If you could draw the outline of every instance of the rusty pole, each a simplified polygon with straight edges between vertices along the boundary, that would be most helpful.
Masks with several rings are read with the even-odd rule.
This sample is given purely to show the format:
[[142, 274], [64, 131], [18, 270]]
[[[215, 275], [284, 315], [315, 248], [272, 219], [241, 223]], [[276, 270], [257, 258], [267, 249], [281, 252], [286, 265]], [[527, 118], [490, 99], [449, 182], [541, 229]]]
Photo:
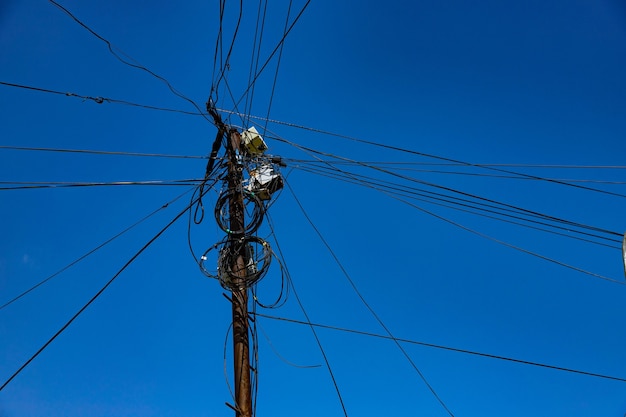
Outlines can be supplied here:
[[[229, 245], [232, 252], [230, 270], [232, 274], [232, 308], [233, 330], [234, 372], [235, 398], [235, 407], [236, 417], [252, 417], [251, 377], [248, 320], [247, 264], [248, 260], [245, 251], [245, 246], [242, 242], [242, 236], [231, 235]], [[236, 129], [231, 129], [229, 133], [228, 150], [228, 187], [233, 197], [229, 200], [230, 223], [230, 230], [244, 230], [244, 209], [243, 196], [241, 191], [242, 183], [242, 167], [238, 160], [236, 151], [239, 147], [241, 138]]]

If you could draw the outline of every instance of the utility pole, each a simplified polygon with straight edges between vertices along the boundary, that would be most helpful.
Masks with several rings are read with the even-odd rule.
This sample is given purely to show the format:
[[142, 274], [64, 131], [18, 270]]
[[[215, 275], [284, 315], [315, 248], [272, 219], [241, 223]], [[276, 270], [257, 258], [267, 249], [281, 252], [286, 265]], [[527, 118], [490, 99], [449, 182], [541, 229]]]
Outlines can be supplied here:
[[[221, 286], [231, 292], [234, 369], [234, 405], [225, 403], [236, 412], [235, 417], [253, 417], [252, 384], [252, 372], [257, 372], [250, 364], [250, 334], [249, 329], [248, 290], [266, 275], [272, 256], [270, 244], [254, 234], [262, 222], [266, 208], [266, 202], [270, 200], [273, 193], [283, 188], [283, 180], [279, 172], [278, 166], [286, 166], [280, 157], [264, 155], [267, 145], [254, 127], [250, 127], [241, 134], [237, 129], [224, 123], [211, 100], [207, 104], [207, 111], [211, 115], [218, 130], [208, 162], [205, 176], [207, 180], [212, 174], [222, 142], [226, 141], [226, 190], [222, 190], [216, 204], [215, 214], [218, 225], [227, 234], [227, 238], [208, 248], [200, 258], [199, 265], [205, 275], [219, 280]], [[205, 267], [205, 262], [210, 251], [217, 256], [217, 270]]]
[[[251, 376], [248, 322], [248, 303], [247, 266], [249, 261], [245, 244], [242, 244], [240, 236], [230, 234], [229, 239], [229, 247], [231, 252], [232, 290], [233, 347], [234, 355], [235, 411], [237, 417], [252, 417]], [[228, 190], [231, 196], [229, 203], [230, 223], [231, 230], [244, 230], [244, 207], [242, 189], [242, 166], [238, 160], [236, 150], [240, 148], [241, 135], [233, 127], [229, 132], [227, 151], [228, 157]]]

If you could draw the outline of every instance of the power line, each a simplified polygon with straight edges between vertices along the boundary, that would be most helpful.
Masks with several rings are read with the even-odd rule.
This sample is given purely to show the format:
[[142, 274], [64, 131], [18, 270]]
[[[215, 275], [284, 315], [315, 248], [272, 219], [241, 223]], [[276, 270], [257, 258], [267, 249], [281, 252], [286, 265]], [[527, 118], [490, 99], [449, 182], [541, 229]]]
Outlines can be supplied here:
[[42, 352], [62, 333], [70, 326], [73, 321], [77, 318], [106, 290], [125, 269], [129, 266], [155, 241], [170, 227], [191, 208], [192, 205], [189, 205], [180, 212], [164, 227], [156, 234], [124, 264], [112, 278], [85, 304], [37, 351], [16, 371], [0, 386], [0, 392]]
[[[488, 178], [493, 178], [508, 179], [537, 181], [536, 179], [509, 175], [494, 174], [470, 172], [443, 170], [410, 168], [409, 166], [450, 166], [453, 164], [440, 164], [409, 162], [404, 162], [360, 161], [356, 163], [344, 161], [324, 160], [325, 161], [284, 158], [285, 162], [295, 163], [299, 163], [315, 165], [323, 164], [357, 166], [363, 164], [381, 167], [392, 167], [396, 171], [404, 171], [424, 173], [446, 174]], [[616, 181], [585, 179], [561, 178], [548, 178], [554, 180], [575, 183], [594, 183], [601, 184], [622, 185], [626, 184], [626, 181]], [[614, 167], [594, 167], [597, 168], [616, 168]], [[452, 166], [461, 166], [455, 164]]]
[[[391, 195], [392, 194], [400, 197], [404, 197], [455, 210], [468, 213], [475, 215], [532, 229], [541, 231], [614, 249], [618, 247], [588, 239], [527, 224], [491, 215], [484, 213], [492, 213], [502, 216], [522, 220], [527, 222], [546, 226], [566, 231], [589, 236], [599, 239], [607, 240], [618, 243], [618, 239], [609, 238], [546, 223], [507, 214], [492, 210], [486, 209], [470, 204], [463, 203], [455, 200], [464, 200], [459, 198], [450, 197], [450, 199], [430, 195], [435, 193], [410, 191], [415, 189], [411, 187], [405, 187], [398, 184], [384, 185], [387, 182], [372, 180], [363, 180], [355, 178], [368, 178], [353, 173], [350, 175], [345, 175], [302, 167], [293, 167], [296, 169], [368, 188]], [[478, 206], [484, 205], [480, 203], [474, 203]]]
[[279, 321], [311, 326], [349, 333], [357, 334], [365, 336], [397, 341], [398, 342], [417, 345], [472, 355], [484, 357], [538, 367], [578, 374], [622, 382], [626, 382], [625, 378], [590, 372], [541, 363], [507, 357], [452, 347], [407, 339], [397, 338], [385, 335], [328, 325], [304, 322], [298, 320], [268, 315], [260, 313], [255, 313], [256, 316]]
[[163, 181], [126, 181], [104, 182], [18, 182], [0, 181], [0, 184], [10, 184], [13, 186], [0, 186], [0, 191], [35, 189], [77, 188], [111, 186], [182, 186], [197, 185], [203, 181], [199, 179], [191, 179], [187, 180]]
[[[468, 227], [464, 226], [459, 223], [425, 209], [421, 207], [400, 198], [390, 193], [382, 191], [386, 194], [395, 199], [421, 211], [433, 217], [437, 218], [457, 227], [497, 243], [519, 251], [576, 271], [604, 280], [622, 285], [626, 285], [626, 281], [620, 281], [589, 271], [565, 263], [554, 259], [495, 238]], [[616, 232], [605, 231], [601, 229], [591, 227], [592, 230], [602, 231], [613, 234], [622, 235]], [[293, 145], [309, 151], [318, 152], [305, 147], [293, 144]], [[540, 213], [518, 208], [520, 210], [539, 215]], [[496, 202], [493, 200], [485, 199], [481, 197], [474, 196], [474, 197], [491, 202]], [[546, 218], [562, 221], [564, 221], [551, 216], [546, 216]], [[508, 207], [516, 208], [515, 207], [504, 203], [498, 203]], [[459, 192], [464, 195], [473, 196], [470, 194]], [[578, 224], [578, 227], [589, 227]], [[285, 142], [291, 144], [291, 142], [281, 139]], [[565, 221], [567, 224], [572, 222]], [[441, 187], [447, 189], [447, 187]]]
[[[59, 8], [69, 16], [77, 23], [97, 38], [106, 44], [110, 53], [122, 63], [129, 66], [146, 72], [166, 84], [166, 85], [172, 93], [193, 105], [200, 114], [202, 114], [205, 119], [211, 123], [211, 120], [203, 114], [199, 106], [192, 100], [174, 88], [168, 80], [150, 70], [144, 66], [134, 63], [132, 63], [120, 56], [114, 49], [112, 43], [97, 33], [87, 25], [80, 20], [67, 9], [54, 0], [49, 0], [49, 2]], [[128, 56], [125, 52], [124, 55]]]
[[[390, 338], [395, 339], [392, 333], [361, 294], [356, 285], [339, 259], [319, 230], [308, 215], [292, 188], [288, 181], [285, 178], [284, 181], [305, 218], [311, 226], [333, 258], [346, 278], [358, 297], [376, 320], [389, 336]], [[396, 340], [396, 345], [434, 396], [447, 413], [452, 417], [454, 417], [454, 415], [426, 378], [401, 345]]]
[[[508, 166], [504, 164], [492, 164], [486, 165], [467, 162], [445, 157], [390, 145], [388, 145], [344, 135], [292, 123], [271, 120], [261, 117], [254, 117], [254, 118], [291, 127], [349, 140], [356, 142], [387, 149], [444, 161], [449, 163], [453, 163], [461, 166], [476, 167], [495, 171], [536, 180], [549, 182], [595, 192], [626, 198], [625, 194], [616, 193], [600, 189], [570, 183], [556, 179], [552, 179], [498, 168], [498, 166]], [[614, 166], [611, 168], [617, 168], [621, 169], [626, 167], [622, 166]]]
[[369, 168], [407, 181], [421, 184], [445, 191], [486, 202], [494, 204], [523, 213], [526, 215], [537, 216], [548, 220], [557, 222], [610, 235], [622, 237], [621, 233], [583, 224], [576, 222], [563, 219], [510, 204], [504, 203], [498, 201], [437, 184], [399, 174], [379, 167], [367, 165], [351, 159], [315, 150], [311, 148], [300, 145], [279, 137], [274, 137], [274, 139], [290, 145], [302, 150], [310, 154], [317, 154], [355, 163], [366, 168]]
[[[328, 370], [345, 417], [348, 417], [347, 411], [336, 379], [328, 358], [315, 329], [315, 326], [311, 325], [310, 328], [322, 355], [324, 361]], [[287, 278], [290, 284], [299, 307], [306, 319], [306, 322], [311, 323], [309, 316], [297, 292], [289, 271], [281, 248], [278, 241], [272, 224], [270, 220], [270, 227], [274, 236], [277, 249], [283, 262]], [[256, 315], [256, 312], [252, 313]]]
[[46, 283], [83, 260], [97, 251], [110, 243], [137, 226], [156, 214], [160, 211], [168, 207], [190, 191], [189, 189], [172, 200], [166, 203], [151, 213], [142, 218], [115, 235], [105, 241], [79, 257], [54, 273], [31, 287], [0, 306], [0, 310], [1, 310], [20, 299], [37, 288]]
[[0, 145], [0, 149], [10, 150], [27, 151], [52, 152], [63, 153], [76, 153], [100, 155], [134, 156], [137, 157], [153, 157], [179, 159], [207, 159], [207, 156], [200, 156], [178, 155], [169, 154], [149, 153], [128, 152], [120, 151], [87, 150], [83, 149], [54, 148], [38, 147], [30, 147], [6, 145]]
[[100, 104], [107, 102], [117, 104], [121, 104], [135, 107], [167, 112], [178, 113], [188, 115], [207, 117], [203, 112], [192, 112], [183, 110], [160, 107], [142, 104], [129, 101], [98, 96], [90, 96], [82, 95], [70, 92], [66, 92], [14, 83], [4, 82], [0, 81], [0, 85], [18, 88], [40, 92], [79, 98], [84, 100], [88, 100]]
[[[230, 59], [241, 23], [243, 12], [243, 0], [240, 0], [239, 5], [239, 14], [237, 22], [235, 28], [232, 40], [226, 58], [225, 62], [220, 62], [220, 74], [217, 82], [214, 82], [211, 88], [211, 94], [214, 90], [218, 94], [219, 85], [222, 79], [225, 79], [225, 73], [230, 64]], [[222, 2], [220, 2], [220, 18], [218, 40], [221, 44], [223, 33], [222, 31], [223, 27], [223, 19], [225, 8], [225, 0]], [[217, 53], [217, 45], [216, 47], [216, 55]], [[217, 96], [215, 100], [217, 102]], [[215, 61], [214, 66], [215, 68]]]
[[292, 23], [289, 27], [284, 33], [281, 39], [273, 50], [268, 57], [265, 62], [257, 72], [252, 80], [240, 98], [235, 104], [235, 108], [246, 95], [276, 53], [280, 49], [286, 38], [301, 17], [308, 6], [312, 0], [307, 0], [307, 1], [302, 8]]
[[[266, 119], [269, 119], [270, 112], [272, 107], [275, 90], [277, 82], [280, 65], [281, 63], [284, 46], [284, 41], [281, 45], [279, 53], [271, 91], [269, 101], [266, 117]], [[293, 0], [290, 0], [288, 7], [287, 14], [283, 31], [283, 36], [286, 36], [286, 32], [288, 27], [289, 19], [291, 11]], [[265, 134], [267, 127], [267, 121], [264, 126], [263, 133]]]
[[[481, 163], [476, 165], [494, 167], [503, 166], [510, 167], [533, 168], [560, 169], [626, 169], [626, 166], [612, 165], [557, 165], [535, 164], [516, 164], [512, 163], [506, 164]], [[413, 161], [409, 162], [405, 161], [361, 161], [361, 162], [374, 165], [402, 165], [425, 166], [452, 166], [456, 167], [461, 166], [467, 166], [466, 164], [449, 162], [445, 163], [421, 162], [417, 162]], [[256, 116], [249, 116], [252, 118], [279, 124], [284, 123], [279, 121]], [[315, 160], [289, 159], [289, 161], [296, 162], [304, 162], [317, 163], [321, 161]], [[335, 164], [351, 164], [350, 162], [334, 161]], [[227, 112], [224, 110], [218, 110], [222, 112]], [[287, 125], [292, 126], [292, 124], [288, 124]], [[509, 178], [508, 176], [503, 178]]]

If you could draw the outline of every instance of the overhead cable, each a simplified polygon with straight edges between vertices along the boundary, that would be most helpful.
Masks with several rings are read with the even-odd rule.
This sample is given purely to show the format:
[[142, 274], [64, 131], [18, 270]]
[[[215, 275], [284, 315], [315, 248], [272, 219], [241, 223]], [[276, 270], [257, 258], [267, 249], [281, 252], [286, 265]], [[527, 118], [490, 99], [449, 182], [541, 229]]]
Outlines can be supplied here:
[[72, 322], [82, 314], [116, 279], [129, 266], [155, 241], [170, 227], [190, 209], [191, 205], [189, 205], [181, 211], [165, 226], [158, 232], [142, 247], [130, 258], [106, 284], [85, 304], [38, 350], [0, 386], [0, 392], [18, 375], [43, 351], [60, 335], [70, 326]]
[[31, 287], [0, 306], [0, 310], [3, 309], [54, 278], [83, 260], [97, 251], [110, 243], [156, 214], [161, 211], [167, 208], [190, 191], [189, 189], [172, 200], [166, 203], [141, 219], [132, 224], [123, 230], [87, 252], [46, 278]]
[[395, 338], [385, 335], [328, 325], [304, 322], [299, 320], [273, 316], [260, 313], [255, 313], [256, 316], [274, 320], [321, 328], [383, 339], [394, 340], [398, 342], [428, 347], [494, 359], [512, 362], [527, 365], [561, 371], [595, 377], [622, 382], [626, 382], [626, 378], [619, 377], [603, 374], [590, 372], [525, 360], [496, 355], [447, 346], [401, 338]]
[[0, 85], [18, 88], [40, 92], [79, 98], [85, 100], [89, 100], [98, 104], [107, 103], [122, 104], [147, 109], [167, 112], [178, 113], [189, 115], [206, 117], [206, 114], [199, 111], [197, 112], [192, 112], [183, 110], [160, 107], [142, 104], [129, 101], [97, 96], [90, 96], [82, 95], [70, 92], [66, 92], [31, 86], [20, 84], [5, 82], [0, 81]]
[[[318, 346], [332, 381], [345, 417], [348, 417], [347, 410], [337, 381], [323, 346], [315, 329], [315, 326], [311, 325], [309, 327]], [[281, 259], [283, 259], [282, 265], [284, 265], [286, 276], [293, 292], [297, 303], [306, 319], [306, 322], [311, 323], [310, 318], [298, 294], [290, 273], [288, 269], [286, 261], [271, 222], [270, 220], [270, 226], [274, 235], [276, 246]]]
[[240, 98], [235, 104], [235, 108], [247, 94], [263, 71], [267, 66], [273, 57], [279, 50], [284, 42], [286, 38], [305, 11], [309, 4], [310, 4], [311, 0], [307, 0], [307, 1], [302, 8], [289, 27], [284, 33], [281, 39], [273, 50], [268, 57], [265, 62], [257, 72], [252, 80]]
[[[317, 133], [345, 139], [360, 143], [392, 150], [444, 161], [468, 167], [476, 167], [495, 171], [536, 180], [549, 182], [600, 193], [626, 198], [626, 194], [617, 193], [595, 188], [570, 183], [558, 180], [498, 168], [498, 166], [504, 166], [506, 165], [492, 164], [487, 165], [472, 163], [409, 149], [388, 145], [340, 134], [287, 122], [283, 122], [275, 120], [268, 120], [269, 122], [284, 125], [290, 127], [311, 131]], [[268, 119], [256, 116], [255, 119], [266, 120]], [[224, 110], [219, 110], [228, 113], [233, 113], [235, 112]], [[622, 166], [616, 166], [613, 168], [626, 168]]]
[[305, 210], [288, 181], [285, 179], [284, 181], [298, 206], [307, 221], [311, 226], [331, 255], [355, 292], [358, 297], [371, 314], [393, 341], [394, 339], [396, 345], [436, 399], [448, 414], [453, 417], [454, 415], [423, 374], [405, 350], [395, 338], [389, 329], [382, 320], [365, 299], [356, 286], [354, 282], [343, 265], [340, 261], [328, 242], [323, 236]]
[[[61, 5], [54, 0], [49, 0], [49, 2], [59, 8], [69, 16], [77, 23], [97, 38], [106, 44], [110, 53], [122, 63], [129, 66], [146, 72], [166, 84], [166, 85], [172, 93], [188, 102], [194, 106], [198, 112], [202, 114], [200, 107], [192, 100], [174, 88], [170, 82], [165, 78], [148, 69], [144, 66], [130, 62], [122, 57], [114, 49], [112, 43], [97, 33], [91, 28], [80, 20], [66, 8]], [[209, 118], [204, 115], [203, 116], [207, 121], [211, 122]], [[128, 56], [125, 52], [124, 55]]]

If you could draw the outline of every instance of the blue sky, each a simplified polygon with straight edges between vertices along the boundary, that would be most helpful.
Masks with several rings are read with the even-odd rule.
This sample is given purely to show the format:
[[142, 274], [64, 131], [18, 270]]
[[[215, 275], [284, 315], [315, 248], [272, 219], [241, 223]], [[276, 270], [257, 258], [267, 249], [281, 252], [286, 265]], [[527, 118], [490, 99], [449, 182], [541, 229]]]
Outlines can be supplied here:
[[[266, 119], [277, 73], [269, 118], [305, 128], [222, 113], [229, 124], [262, 129], [271, 152], [289, 163], [282, 173], [290, 187], [277, 196], [259, 233], [278, 252], [269, 273], [258, 285], [259, 299], [269, 303], [281, 287], [281, 263], [294, 284], [284, 307], [256, 312], [304, 322], [293, 288], [313, 323], [376, 334], [386, 334], [350, 284], [397, 338], [625, 379], [624, 269], [619, 248], [626, 209], [626, 6], [618, 0], [500, 2], [451, 0], [438, 2], [310, 2], [286, 39], [277, 72], [277, 53], [260, 75], [238, 111]], [[193, 186], [132, 185], [6, 189], [34, 182], [98, 183], [202, 179], [216, 128], [201, 117], [37, 91], [0, 84], [0, 188], [0, 306], [4, 304], [149, 214], [157, 213], [20, 299], [0, 309], [0, 380], [2, 384], [67, 322], [148, 241], [190, 203]], [[231, 402], [230, 306], [217, 281], [204, 277], [190, 253], [187, 234], [197, 255], [224, 237], [212, 218], [218, 189], [205, 196], [205, 221], [190, 228], [185, 215], [149, 247], [76, 320], [0, 392], [0, 416], [232, 416], [224, 402]], [[104, 44], [50, 2], [9, 0], [0, 5], [0, 82], [194, 112], [194, 108], [152, 75], [117, 61]], [[403, 348], [454, 416], [622, 416], [626, 411], [626, 382], [402, 342]], [[219, 25], [219, 2], [64, 2], [60, 4], [116, 47], [116, 51], [169, 81], [174, 88], [203, 108], [214, 83], [214, 54]], [[316, 328], [348, 415], [449, 415], [392, 340], [322, 328]], [[344, 415], [338, 395], [309, 326], [258, 317], [259, 357], [257, 415]], [[246, 91], [252, 67], [258, 2], [246, 3], [226, 77], [236, 99]], [[257, 69], [263, 64], [283, 35], [289, 2], [268, 4]], [[435, 204], [433, 192], [508, 209], [517, 219], [473, 209], [474, 214]], [[224, 50], [233, 39], [239, 2], [226, 2], [223, 26]], [[32, 147], [200, 157], [177, 158], [37, 151]], [[224, 82], [220, 86], [217, 108], [235, 110]], [[518, 208], [544, 214], [540, 224], [522, 221]], [[554, 234], [480, 216], [486, 214], [562, 234]], [[420, 201], [415, 194], [393, 195], [399, 186], [420, 188]], [[307, 2], [299, 0], [292, 3], [290, 24]], [[354, 138], [327, 135], [311, 128]]]

